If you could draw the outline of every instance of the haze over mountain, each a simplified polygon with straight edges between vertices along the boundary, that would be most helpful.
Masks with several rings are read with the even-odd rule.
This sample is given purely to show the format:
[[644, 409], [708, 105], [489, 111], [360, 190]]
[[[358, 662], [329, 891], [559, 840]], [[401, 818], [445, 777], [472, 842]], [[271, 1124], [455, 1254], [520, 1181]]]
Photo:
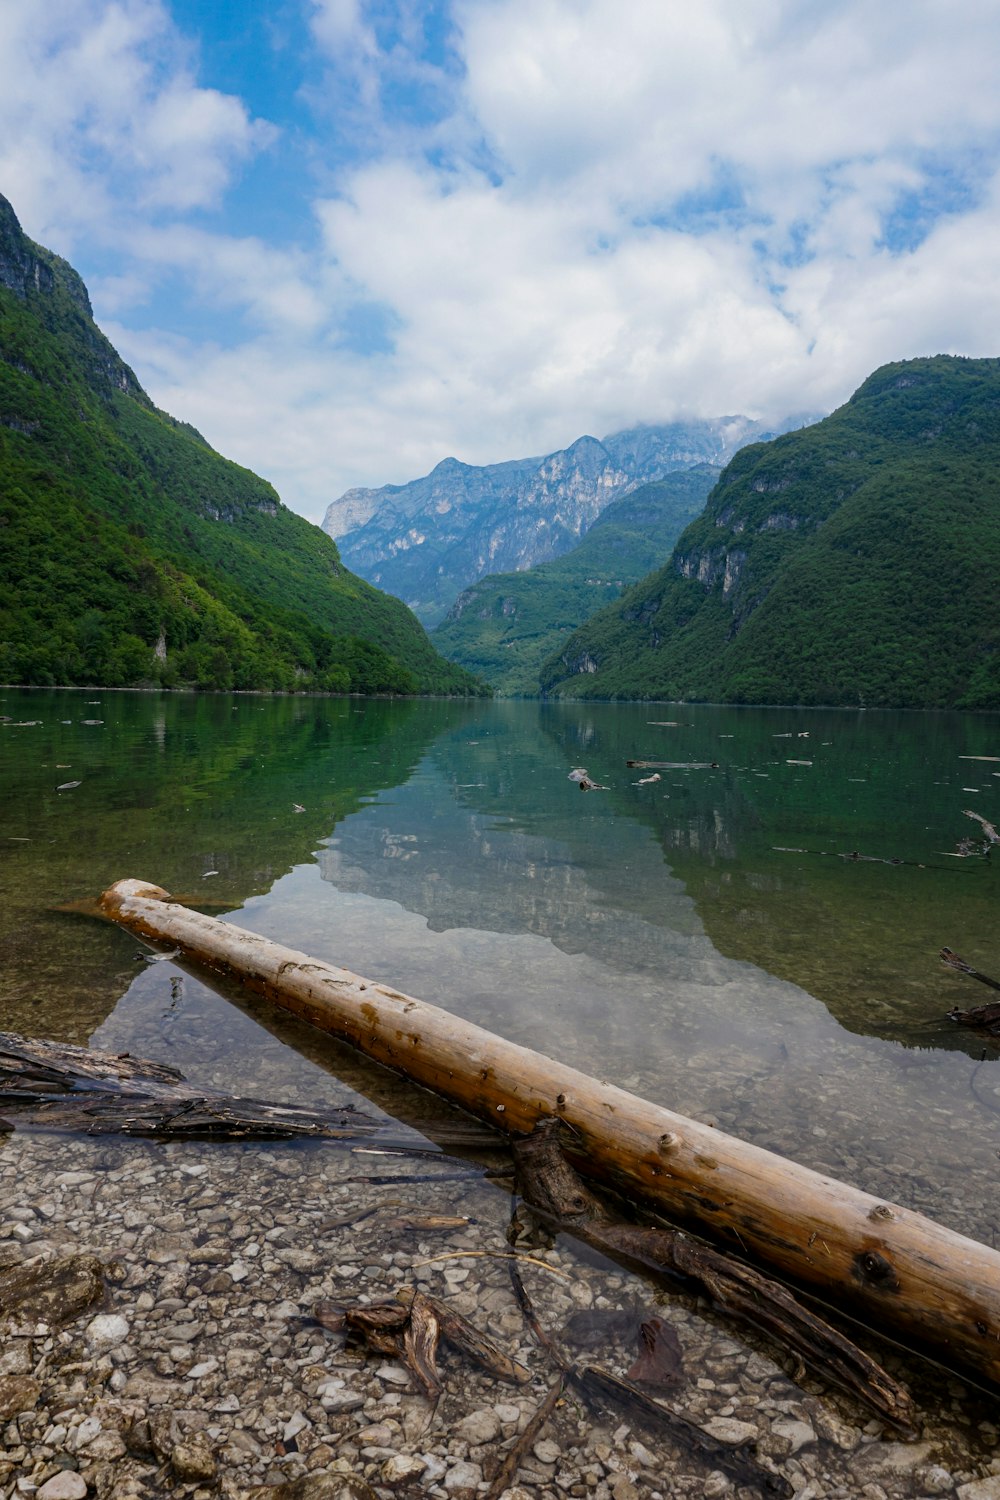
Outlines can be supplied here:
[[403, 599], [427, 626], [438, 624], [461, 591], [488, 574], [519, 571], [567, 553], [613, 499], [641, 485], [697, 464], [722, 464], [743, 445], [772, 435], [742, 415], [687, 423], [634, 427], [602, 439], [583, 436], [567, 448], [545, 456], [476, 467], [448, 457], [426, 476], [403, 485], [349, 490], [328, 507], [322, 528], [337, 540], [346, 563], [363, 577]]
[[284, 507], [269, 483], [215, 453], [197, 431], [158, 410], [93, 320], [86, 287], [69, 264], [25, 237], [11, 205], [0, 196], [0, 680], [10, 683], [131, 685], [188, 683], [215, 688], [322, 688], [340, 691], [477, 691], [467, 674], [438, 657], [421, 626], [401, 603], [348, 572], [329, 537]]
[[721, 470], [702, 463], [630, 491], [609, 503], [576, 546], [560, 557], [519, 572], [487, 575], [461, 594], [431, 639], [447, 657], [487, 680], [501, 695], [537, 695], [541, 665], [576, 627], [667, 558], [684, 526], [699, 514]]
[[848, 402], [822, 422], [738, 453], [723, 473], [702, 516], [684, 531], [669, 562], [586, 622], [542, 668], [541, 684], [546, 693], [578, 697], [689, 699], [729, 702], [1000, 709], [1000, 360], [938, 356], [886, 365], [870, 376]]

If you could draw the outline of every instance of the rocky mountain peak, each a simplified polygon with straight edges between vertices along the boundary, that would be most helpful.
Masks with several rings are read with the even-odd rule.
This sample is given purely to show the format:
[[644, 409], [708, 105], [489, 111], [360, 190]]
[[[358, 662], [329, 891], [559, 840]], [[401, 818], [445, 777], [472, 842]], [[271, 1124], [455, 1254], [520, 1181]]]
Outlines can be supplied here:
[[706, 463], [723, 464], [741, 445], [771, 435], [750, 418], [731, 417], [636, 427], [600, 439], [588, 434], [545, 456], [476, 467], [447, 457], [427, 475], [407, 484], [349, 491], [329, 506], [322, 528], [338, 540], [346, 564], [366, 578], [404, 599], [428, 627], [440, 621], [461, 591], [490, 573], [519, 571], [562, 555], [573, 547], [611, 501], [645, 483], [662, 479], [669, 473]]

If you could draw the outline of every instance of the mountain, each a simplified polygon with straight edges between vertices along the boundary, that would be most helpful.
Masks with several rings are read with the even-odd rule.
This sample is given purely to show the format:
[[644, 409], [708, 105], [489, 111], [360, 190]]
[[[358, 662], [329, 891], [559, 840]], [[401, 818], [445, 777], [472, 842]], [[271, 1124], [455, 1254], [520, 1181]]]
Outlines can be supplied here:
[[1000, 360], [938, 356], [887, 365], [868, 378], [847, 404], [816, 425], [740, 451], [723, 472], [703, 515], [683, 532], [669, 562], [586, 622], [542, 668], [542, 686], [549, 695], [934, 708], [1000, 709]]
[[421, 626], [402, 604], [347, 572], [330, 537], [286, 509], [268, 483], [217, 454], [194, 429], [159, 411], [94, 322], [85, 285], [68, 263], [26, 238], [8, 201], [0, 199], [0, 682], [34, 684], [189, 684], [213, 688], [317, 688], [337, 691], [476, 692], [477, 684], [435, 652]]
[[485, 679], [503, 695], [538, 695], [540, 666], [578, 625], [669, 556], [684, 526], [700, 512], [721, 470], [708, 464], [674, 472], [661, 481], [640, 486], [608, 504], [578, 544], [563, 556], [519, 572], [488, 575], [461, 594], [444, 621], [432, 634], [433, 643], [444, 655]]
[[769, 436], [758, 423], [739, 417], [633, 428], [599, 440], [586, 436], [550, 456], [477, 467], [447, 458], [425, 477], [400, 486], [351, 490], [330, 505], [323, 522], [324, 531], [338, 540], [344, 560], [362, 576], [404, 599], [427, 626], [438, 624], [460, 591], [488, 574], [520, 571], [568, 552], [611, 500], [643, 483], [659, 480], [670, 472], [703, 463], [722, 464], [743, 444]]

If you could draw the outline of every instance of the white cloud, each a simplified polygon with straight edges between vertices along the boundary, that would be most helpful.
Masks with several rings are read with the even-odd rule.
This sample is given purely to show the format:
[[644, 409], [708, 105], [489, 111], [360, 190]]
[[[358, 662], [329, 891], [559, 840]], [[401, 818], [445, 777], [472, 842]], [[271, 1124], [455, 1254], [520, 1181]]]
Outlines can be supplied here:
[[[93, 286], [98, 311], [119, 320], [113, 334], [159, 402], [200, 427], [221, 450], [269, 475], [290, 503], [315, 517], [347, 485], [406, 480], [451, 453], [475, 463], [541, 451], [638, 421], [739, 411], [768, 418], [836, 405], [881, 361], [935, 350], [1000, 354], [1000, 297], [994, 287], [1000, 160], [1000, 12], [985, 0], [914, 0], [900, 8], [860, 0], [632, 0], [452, 0], [451, 27], [427, 40], [433, 8], [413, 0], [300, 0], [314, 55], [296, 59], [317, 125], [306, 145], [323, 177], [315, 195], [316, 245], [210, 228], [197, 210], [225, 207], [227, 187], [274, 135], [234, 94], [210, 86], [159, 0], [53, 0], [35, 14], [0, 2], [0, 182], [33, 233], [64, 253], [103, 243], [105, 277]], [[174, 275], [211, 327], [203, 340], [189, 314], [182, 339], [166, 324], [144, 329], [128, 306], [145, 285]], [[366, 356], [356, 329], [368, 320], [390, 331]], [[220, 338], [213, 316], [221, 308], [238, 314], [242, 331]], [[107, 244], [123, 262], [108, 274]]]
[[64, 252], [91, 239], [109, 241], [146, 209], [155, 208], [179, 214], [216, 204], [240, 164], [272, 138], [271, 126], [252, 120], [240, 99], [198, 86], [189, 71], [185, 48], [161, 0], [48, 0], [45, 6], [0, 5], [0, 184], [31, 233], [50, 242], [57, 239]]

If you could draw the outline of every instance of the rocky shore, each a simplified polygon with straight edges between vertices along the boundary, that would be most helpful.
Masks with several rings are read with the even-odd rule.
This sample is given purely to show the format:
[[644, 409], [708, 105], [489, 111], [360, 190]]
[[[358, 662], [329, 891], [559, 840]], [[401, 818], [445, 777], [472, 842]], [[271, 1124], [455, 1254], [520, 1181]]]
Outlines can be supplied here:
[[[96, 1140], [27, 1133], [8, 1136], [0, 1152], [0, 1492], [45, 1500], [175, 1495], [201, 1500], [330, 1500], [398, 1495], [468, 1499], [490, 1495], [500, 1464], [546, 1396], [554, 1370], [515, 1302], [504, 1256], [509, 1199], [495, 1185], [455, 1161], [376, 1156], [324, 1144], [245, 1146]], [[727, 1445], [755, 1444], [759, 1462], [785, 1479], [798, 1500], [883, 1500], [956, 1495], [959, 1500], [1000, 1500], [1000, 1439], [993, 1405], [943, 1373], [887, 1361], [914, 1384], [920, 1419], [915, 1441], [900, 1441], [846, 1399], [785, 1372], [779, 1352], [723, 1326], [695, 1299], [659, 1293], [610, 1264], [543, 1241], [526, 1248], [521, 1270], [542, 1324], [567, 1352], [621, 1373], [636, 1359], [639, 1324], [653, 1313], [673, 1325], [683, 1355], [675, 1383], [656, 1395]], [[506, 1491], [507, 1500], [570, 1497], [593, 1500], [662, 1500], [756, 1494], [701, 1457], [640, 1429], [627, 1413], [592, 1410], [570, 1392], [526, 1448]], [[400, 1361], [357, 1350], [316, 1321], [317, 1308], [387, 1299], [407, 1287], [423, 1288], [495, 1338], [532, 1373], [529, 1385], [504, 1384], [452, 1349], [442, 1355], [443, 1393], [435, 1405], [416, 1390]], [[15, 1285], [19, 1268], [40, 1291], [21, 1301], [1, 1287]], [[62, 1267], [62, 1287], [46, 1300], [41, 1290]]]

